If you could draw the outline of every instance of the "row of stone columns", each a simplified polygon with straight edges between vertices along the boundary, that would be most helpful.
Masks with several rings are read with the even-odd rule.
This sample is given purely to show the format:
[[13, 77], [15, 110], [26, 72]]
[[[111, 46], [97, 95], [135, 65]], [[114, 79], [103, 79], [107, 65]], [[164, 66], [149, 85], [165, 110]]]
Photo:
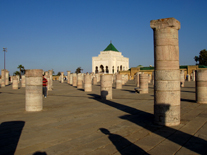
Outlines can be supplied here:
[[1, 72], [1, 87], [5, 87], [5, 86], [9, 85], [9, 71], [5, 69], [2, 69]]
[[[100, 78], [101, 84], [101, 92], [103, 93], [101, 93], [102, 99], [112, 99], [112, 89], [113, 79], [117, 79], [116, 80], [116, 89], [121, 89], [123, 83], [125, 84], [128, 80], [128, 75], [124, 75], [118, 74], [117, 73], [116, 78], [112, 77], [114, 76], [110, 74], [99, 75], [95, 74], [85, 74], [85, 75], [81, 73], [77, 74], [76, 73], [70, 74], [70, 71], [68, 71], [68, 79], [69, 84], [78, 88], [84, 88], [85, 93], [86, 92], [88, 92], [92, 91], [92, 82], [94, 86], [95, 85], [96, 85], [98, 80], [96, 79]], [[107, 95], [104, 93], [102, 91], [103, 91], [107, 92], [106, 91], [110, 90]], [[109, 80], [110, 78], [110, 82]]]
[[[154, 120], [156, 124], [171, 126], [180, 124], [180, 82], [183, 76], [183, 72], [181, 75], [179, 68], [179, 58], [178, 35], [178, 31], [180, 28], [180, 22], [173, 18], [165, 18], [167, 19], [151, 20], [150, 25], [153, 30], [154, 34], [154, 63], [155, 68], [154, 75], [154, 114], [155, 118]], [[35, 111], [42, 110], [42, 70], [26, 70], [26, 91], [25, 95], [26, 101], [26, 110], [31, 111]], [[206, 90], [207, 92], [207, 82], [206, 78], [207, 74], [207, 70], [196, 70], [196, 99], [197, 103], [207, 103]], [[106, 99], [108, 100], [112, 99], [112, 86], [113, 78], [111, 74], [100, 75], [101, 87], [101, 97], [104, 101]], [[148, 92], [148, 88], [149, 76], [146, 74], [138, 74], [139, 79], [136, 79], [136, 85], [138, 82], [141, 92]], [[84, 87], [85, 91], [91, 91], [91, 86], [92, 76], [88, 74], [84, 75]], [[69, 84], [72, 81], [73, 86], [76, 86], [80, 84], [79, 80], [83, 80], [78, 75], [78, 83], [77, 80], [77, 75], [73, 73], [72, 80], [70, 74], [68, 79], [70, 79]], [[124, 76], [116, 75], [116, 87], [120, 89], [120, 83], [123, 84], [126, 80]], [[61, 73], [61, 81], [63, 84], [63, 73]]]

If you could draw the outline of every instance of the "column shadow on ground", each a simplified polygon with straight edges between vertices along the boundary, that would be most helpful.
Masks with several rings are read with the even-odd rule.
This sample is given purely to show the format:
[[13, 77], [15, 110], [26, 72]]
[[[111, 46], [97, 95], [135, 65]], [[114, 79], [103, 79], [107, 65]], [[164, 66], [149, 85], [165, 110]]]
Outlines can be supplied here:
[[[112, 107], [125, 112], [130, 114], [119, 117], [122, 119], [124, 119], [136, 124], [152, 132], [177, 144], [199, 154], [207, 154], [207, 141], [205, 140], [194, 136], [172, 128], [171, 127], [155, 125], [153, 122], [154, 118], [154, 115], [146, 112], [126, 105], [122, 105], [122, 104], [107, 100], [101, 100], [99, 95], [95, 94], [87, 94], [93, 97], [90, 98], [98, 101], [104, 104]], [[191, 143], [187, 145], [184, 145], [192, 138], [194, 141], [194, 143]]]
[[106, 135], [108, 135], [108, 138], [113, 144], [119, 152], [122, 155], [130, 154], [131, 155], [138, 155], [143, 154], [148, 155], [148, 153], [147, 153], [142, 149], [129, 141], [125, 138], [117, 134], [110, 133], [110, 131], [104, 128], [100, 128], [99, 130]]
[[42, 152], [38, 151], [32, 154], [35, 155], [47, 155], [47, 153], [46, 152]]
[[131, 93], [137, 93], [133, 90], [130, 90], [122, 89], [122, 91], [127, 91]]
[[10, 122], [4, 122], [0, 124], [0, 154], [3, 155], [13, 155], [15, 153], [18, 142], [21, 135], [21, 133], [25, 124], [25, 122], [23, 121], [12, 121]]
[[195, 91], [187, 91], [181, 90], [181, 92], [184, 92], [195, 93]]
[[196, 103], [196, 101], [194, 100], [189, 99], [185, 99], [181, 98], [181, 101], [192, 102], [192, 103]]

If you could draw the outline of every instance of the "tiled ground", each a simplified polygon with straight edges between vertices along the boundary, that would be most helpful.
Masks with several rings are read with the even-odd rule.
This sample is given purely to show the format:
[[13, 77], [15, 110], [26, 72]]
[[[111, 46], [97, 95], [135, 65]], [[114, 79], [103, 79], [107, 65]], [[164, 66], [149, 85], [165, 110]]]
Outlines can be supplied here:
[[67, 84], [54, 81], [54, 90], [49, 92], [48, 98], [44, 99], [44, 110], [40, 112], [25, 112], [25, 88], [21, 88], [13, 91], [11, 85], [4, 88], [0, 88], [0, 154], [9, 154], [22, 155], [27, 154], [31, 155], [35, 154], [50, 155], [80, 155], [84, 154], [91, 155], [96, 155], [119, 154], [126, 155], [152, 154], [156, 155], [189, 154], [207, 154], [207, 105], [202, 105], [195, 103], [195, 89], [194, 82], [185, 82], [185, 87], [181, 89], [181, 124], [174, 127], [168, 127], [158, 126], [153, 124], [153, 107], [154, 101], [153, 90], [153, 86], [149, 84], [149, 94], [138, 94], [133, 91], [134, 85], [133, 80], [124, 85], [122, 90], [113, 89], [113, 100], [104, 102], [100, 100], [100, 85], [93, 86], [93, 91], [88, 93]]

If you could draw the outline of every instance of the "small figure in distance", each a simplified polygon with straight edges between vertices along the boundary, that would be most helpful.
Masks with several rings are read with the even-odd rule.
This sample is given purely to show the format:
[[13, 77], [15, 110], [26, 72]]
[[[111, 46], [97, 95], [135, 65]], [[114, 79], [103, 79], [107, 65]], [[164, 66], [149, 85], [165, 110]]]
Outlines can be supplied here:
[[48, 82], [46, 78], [45, 78], [43, 74], [43, 94], [46, 99], [47, 95], [47, 82]]

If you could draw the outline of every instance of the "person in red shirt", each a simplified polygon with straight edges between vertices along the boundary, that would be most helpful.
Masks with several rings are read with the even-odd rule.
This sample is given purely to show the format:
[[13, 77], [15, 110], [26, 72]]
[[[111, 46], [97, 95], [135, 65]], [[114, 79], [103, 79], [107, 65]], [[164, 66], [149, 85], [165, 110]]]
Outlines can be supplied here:
[[43, 94], [46, 99], [47, 95], [47, 82], [48, 82], [46, 78], [45, 78], [43, 74]]

